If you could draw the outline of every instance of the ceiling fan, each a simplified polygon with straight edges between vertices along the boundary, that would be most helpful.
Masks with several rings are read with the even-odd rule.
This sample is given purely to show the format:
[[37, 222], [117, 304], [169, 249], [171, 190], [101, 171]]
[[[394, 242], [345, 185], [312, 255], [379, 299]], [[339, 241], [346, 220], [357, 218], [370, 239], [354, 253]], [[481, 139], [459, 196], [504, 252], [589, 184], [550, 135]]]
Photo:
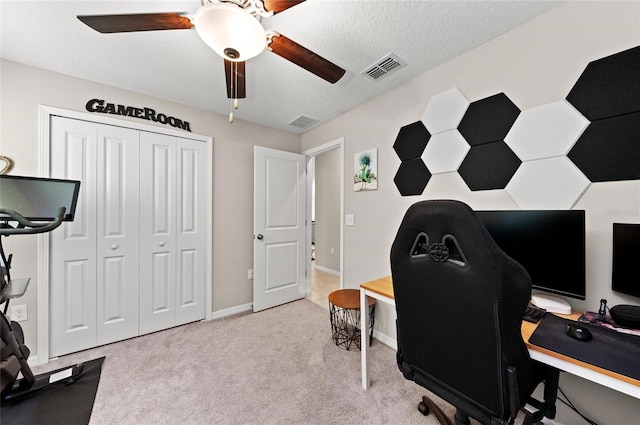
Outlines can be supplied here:
[[[265, 48], [331, 83], [335, 83], [345, 74], [345, 70], [292, 40], [273, 30], [265, 30], [260, 22], [263, 17], [268, 17], [284, 11], [301, 3], [306, 0], [201, 0], [202, 6], [193, 14], [184, 12], [100, 15], [78, 15], [78, 19], [93, 29], [101, 33], [114, 33], [161, 30], [189, 29], [194, 28], [205, 43], [224, 59], [227, 93], [227, 97], [234, 100], [234, 107], [237, 108], [237, 99], [246, 98], [245, 71], [245, 62], [261, 53]], [[233, 123], [233, 112], [229, 120]]]

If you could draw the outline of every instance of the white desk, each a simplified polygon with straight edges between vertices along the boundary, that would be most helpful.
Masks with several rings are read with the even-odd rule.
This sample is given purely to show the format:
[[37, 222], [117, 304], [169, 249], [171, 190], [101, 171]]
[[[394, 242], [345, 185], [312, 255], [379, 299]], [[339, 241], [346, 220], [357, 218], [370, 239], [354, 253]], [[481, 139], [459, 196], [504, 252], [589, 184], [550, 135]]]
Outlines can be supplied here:
[[[558, 369], [575, 375], [640, 399], [640, 381], [578, 360], [544, 348], [530, 344], [529, 339], [535, 330], [536, 324], [522, 321], [522, 334], [532, 359], [552, 366]], [[368, 296], [389, 304], [395, 305], [391, 276], [364, 283], [360, 285], [361, 323], [361, 329], [368, 329], [369, 323], [368, 308], [362, 308], [366, 305], [366, 297]], [[368, 353], [369, 349], [367, 332], [361, 332], [362, 387], [367, 390], [370, 384], [369, 365]], [[575, 314], [567, 317], [575, 319], [579, 316]]]

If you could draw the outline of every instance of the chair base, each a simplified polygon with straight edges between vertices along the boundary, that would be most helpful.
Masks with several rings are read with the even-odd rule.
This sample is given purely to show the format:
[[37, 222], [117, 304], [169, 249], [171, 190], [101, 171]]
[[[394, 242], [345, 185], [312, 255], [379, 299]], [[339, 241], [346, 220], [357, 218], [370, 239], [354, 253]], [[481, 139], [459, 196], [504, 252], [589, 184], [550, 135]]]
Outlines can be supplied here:
[[451, 421], [440, 408], [431, 400], [427, 396], [423, 396], [421, 401], [418, 406], [418, 410], [424, 415], [427, 416], [430, 412], [434, 415], [441, 425], [454, 425]]
[[[432, 413], [441, 425], [470, 425], [470, 421], [469, 416], [460, 409], [456, 409], [453, 423], [445, 414], [433, 401], [426, 396], [422, 396], [422, 401], [418, 404], [418, 409], [425, 417]], [[539, 424], [543, 416], [530, 412], [523, 408], [519, 410], [518, 415], [511, 421], [506, 421], [505, 424], [520, 425], [528, 425]], [[502, 423], [500, 420], [494, 424]]]

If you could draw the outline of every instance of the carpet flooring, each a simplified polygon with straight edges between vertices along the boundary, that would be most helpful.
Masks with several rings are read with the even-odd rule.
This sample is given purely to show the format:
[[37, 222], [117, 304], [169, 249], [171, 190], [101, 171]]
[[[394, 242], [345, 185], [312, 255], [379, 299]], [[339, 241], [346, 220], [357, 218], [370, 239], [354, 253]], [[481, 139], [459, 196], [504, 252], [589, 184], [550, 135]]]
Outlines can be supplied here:
[[[360, 351], [344, 351], [332, 343], [328, 310], [308, 300], [301, 300], [257, 313], [248, 313], [212, 321], [195, 323], [66, 356], [34, 369], [38, 373], [102, 356], [106, 356], [90, 422], [94, 425], [217, 424], [414, 424], [429, 425], [438, 423], [433, 416], [425, 417], [417, 411], [417, 404], [426, 391], [403, 378], [396, 365], [394, 350], [374, 340], [371, 352], [372, 385], [368, 391], [361, 388]], [[453, 407], [435, 398], [449, 416], [454, 415]]]

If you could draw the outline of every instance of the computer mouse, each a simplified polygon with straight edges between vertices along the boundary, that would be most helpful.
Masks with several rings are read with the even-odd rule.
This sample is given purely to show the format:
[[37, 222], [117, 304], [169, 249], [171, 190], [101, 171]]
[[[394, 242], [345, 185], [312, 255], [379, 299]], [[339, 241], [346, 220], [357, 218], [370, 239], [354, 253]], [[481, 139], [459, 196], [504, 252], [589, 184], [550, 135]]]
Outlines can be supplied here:
[[565, 323], [565, 331], [567, 335], [577, 340], [582, 341], [588, 341], [592, 339], [592, 333], [586, 328], [575, 323]]

